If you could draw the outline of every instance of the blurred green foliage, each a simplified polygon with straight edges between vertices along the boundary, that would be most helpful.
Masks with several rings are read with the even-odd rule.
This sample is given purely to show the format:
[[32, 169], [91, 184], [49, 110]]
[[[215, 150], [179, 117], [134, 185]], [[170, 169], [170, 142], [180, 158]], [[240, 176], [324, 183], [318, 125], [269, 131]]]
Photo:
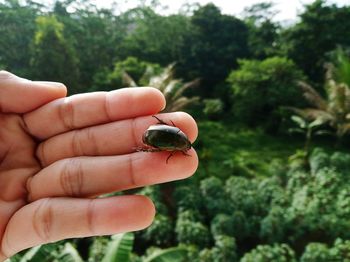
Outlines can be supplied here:
[[161, 69], [160, 65], [142, 61], [135, 57], [127, 57], [125, 60], [116, 62], [112, 70], [109, 70], [105, 68], [96, 74], [95, 75], [93, 84], [89, 91], [99, 91], [103, 90], [107, 91], [129, 86], [128, 84], [124, 79], [126, 73], [135, 81], [141, 86], [147, 86], [149, 79], [145, 79], [143, 78], [147, 72], [147, 70], [151, 70], [155, 74], [160, 73]]
[[276, 244], [272, 246], [262, 245], [260, 245], [256, 248], [245, 255], [244, 256], [241, 260], [241, 262], [294, 262], [296, 261], [294, 252], [288, 245], [284, 244]]
[[330, 4], [325, 0], [317, 0], [306, 6], [306, 10], [300, 14], [300, 21], [295, 25], [286, 30], [282, 35], [283, 40], [281, 44], [284, 46], [289, 57], [309, 76], [311, 80], [319, 83], [323, 83], [323, 66], [327, 60], [327, 53], [332, 51], [339, 45], [347, 47], [350, 45], [350, 32], [348, 29], [350, 25], [350, 7], [346, 5], [342, 7], [339, 7], [334, 4]]
[[279, 107], [283, 106], [299, 104], [301, 99], [300, 91], [297, 85], [297, 81], [304, 78], [303, 74], [295, 65], [292, 61], [284, 57], [272, 57], [261, 61], [255, 60], [239, 60], [240, 69], [232, 72], [227, 80], [231, 85], [234, 99], [233, 112], [239, 121], [248, 124], [252, 126], [263, 125], [274, 129], [279, 127], [278, 119], [270, 116], [274, 114], [278, 114]]
[[84, 90], [80, 89], [79, 78], [78, 59], [71, 43], [67, 41], [64, 35], [64, 24], [58, 21], [55, 16], [40, 16], [36, 18], [37, 29], [34, 36], [33, 47], [33, 52], [31, 62], [30, 64], [32, 72], [32, 76], [36, 79], [48, 79], [59, 82], [61, 79], [65, 79], [66, 84], [71, 87], [73, 93], [77, 93]]

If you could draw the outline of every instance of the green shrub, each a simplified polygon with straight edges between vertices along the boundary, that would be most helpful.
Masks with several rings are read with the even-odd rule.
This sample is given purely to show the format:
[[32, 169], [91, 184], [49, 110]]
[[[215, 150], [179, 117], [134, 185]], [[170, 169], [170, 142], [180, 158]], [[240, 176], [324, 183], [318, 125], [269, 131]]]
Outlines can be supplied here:
[[329, 156], [324, 150], [320, 148], [317, 148], [313, 150], [309, 158], [309, 163], [312, 175], [318, 172], [321, 169], [325, 167], [329, 167], [330, 165], [330, 160]]
[[261, 207], [260, 204], [259, 199], [257, 199], [257, 185], [256, 180], [242, 177], [237, 177], [233, 176], [227, 180], [225, 186], [225, 190], [228, 196], [232, 206], [232, 210], [241, 210], [248, 214], [254, 215], [259, 213]]
[[341, 152], [336, 152], [332, 154], [330, 158], [330, 165], [335, 168], [341, 172], [348, 173], [350, 172], [350, 154], [345, 154]]
[[253, 219], [257, 217], [252, 216], [251, 219], [248, 219], [244, 212], [240, 211], [234, 211], [232, 215], [233, 223], [233, 236], [238, 240], [242, 240], [251, 234], [255, 235], [256, 233], [256, 227], [259, 222], [258, 223], [256, 219]]
[[334, 245], [330, 250], [330, 254], [333, 261], [337, 261], [350, 262], [350, 240], [345, 240], [338, 238], [337, 238], [334, 243]]
[[116, 62], [112, 71], [104, 69], [99, 72], [95, 74], [94, 78], [93, 89], [96, 90], [111, 90], [129, 86], [124, 79], [124, 72], [131, 76], [139, 85], [143, 85], [147, 84], [148, 79], [143, 78], [147, 70], [152, 70], [158, 73], [161, 71], [161, 67], [157, 64], [147, 63], [149, 62], [142, 61], [135, 57], [127, 57], [125, 60]]
[[310, 243], [306, 246], [305, 250], [300, 259], [300, 262], [327, 262], [331, 261], [331, 258], [329, 250], [327, 246], [327, 245], [320, 243]]
[[294, 251], [286, 244], [276, 244], [272, 246], [266, 245], [260, 245], [258, 246], [254, 249], [244, 255], [240, 262], [296, 262], [296, 259]]
[[199, 188], [194, 184], [187, 183], [187, 185], [183, 185], [175, 187], [173, 195], [176, 203], [177, 210], [179, 213], [183, 212], [187, 210], [196, 210], [201, 209], [204, 204], [202, 200], [201, 194]]
[[211, 222], [211, 226], [210, 227], [212, 235], [216, 236], [219, 235], [223, 235], [234, 236], [235, 231], [235, 227], [240, 226], [236, 224], [235, 225], [233, 217], [230, 216], [226, 214], [217, 214]]
[[187, 212], [180, 213], [177, 220], [175, 229], [177, 240], [180, 243], [197, 245], [198, 247], [203, 248], [209, 245], [210, 235], [209, 231], [206, 226], [197, 220], [196, 219], [196, 215], [189, 211], [185, 211]]
[[157, 214], [153, 222], [150, 227], [147, 228], [143, 231], [142, 236], [145, 241], [149, 243], [153, 243], [160, 246], [166, 246], [170, 244], [172, 239], [173, 233], [173, 223], [171, 219], [167, 216], [161, 215], [162, 214]]
[[219, 235], [215, 237], [215, 245], [213, 248], [209, 249], [205, 249], [200, 252], [199, 257], [199, 261], [204, 262], [236, 262], [237, 261], [236, 246], [235, 238], [224, 235]]
[[210, 218], [214, 217], [216, 214], [221, 213], [228, 213], [232, 210], [231, 209], [230, 201], [227, 200], [225, 193], [222, 189], [224, 187], [223, 183], [219, 178], [215, 177], [208, 177], [210, 178], [203, 179], [200, 183], [200, 188], [202, 199], [203, 202], [204, 200], [206, 210]]
[[221, 115], [223, 112], [224, 105], [222, 101], [219, 99], [205, 99], [203, 100], [204, 104], [204, 108], [203, 112], [211, 119], [214, 118], [214, 119]]
[[260, 235], [262, 239], [266, 239], [269, 243], [282, 242], [285, 238], [286, 228], [287, 230], [285, 215], [285, 209], [279, 206], [272, 206], [272, 207], [269, 213], [261, 222], [260, 231]]
[[259, 124], [272, 127], [279, 127], [278, 112], [280, 106], [287, 106], [298, 105], [301, 101], [301, 93], [297, 85], [297, 81], [304, 78], [303, 74], [295, 65], [292, 61], [284, 57], [271, 57], [262, 61], [252, 60], [239, 60], [240, 69], [232, 72], [227, 80], [232, 85], [233, 99], [233, 112], [240, 121], [249, 125], [254, 125]]

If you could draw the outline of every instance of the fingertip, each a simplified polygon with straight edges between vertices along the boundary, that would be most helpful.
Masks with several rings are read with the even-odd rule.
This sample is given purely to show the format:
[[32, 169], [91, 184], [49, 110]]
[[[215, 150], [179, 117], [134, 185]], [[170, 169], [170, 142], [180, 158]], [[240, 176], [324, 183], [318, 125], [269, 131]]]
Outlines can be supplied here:
[[199, 164], [199, 160], [198, 156], [196, 152], [192, 147], [187, 153], [189, 154], [191, 158], [191, 162], [190, 163], [188, 166], [188, 177], [190, 177], [194, 175], [197, 169]]
[[177, 113], [181, 115], [180, 116], [184, 119], [185, 124], [188, 128], [188, 137], [192, 144], [197, 139], [198, 133], [198, 128], [197, 124], [195, 120], [191, 115], [186, 112], [179, 112]]
[[152, 224], [155, 217], [156, 211], [156, 210], [155, 206], [153, 202], [149, 197], [141, 195], [136, 195], [133, 197], [139, 198], [140, 204], [141, 207], [142, 205], [142, 210], [139, 210], [143, 213], [139, 214], [144, 218], [141, 222], [139, 226], [140, 226], [139, 231], [148, 227]]
[[151, 87], [130, 87], [116, 90], [109, 93], [110, 109], [111, 112], [119, 112], [116, 118], [120, 120], [130, 118], [155, 114], [162, 110], [165, 106], [165, 100], [164, 96], [160, 91], [155, 88]]
[[[115, 197], [118, 202], [117, 206], [112, 213], [111, 217], [117, 216], [120, 218], [114, 225], [115, 228], [114, 233], [130, 231], [136, 231], [144, 229], [151, 225], [154, 219], [155, 215], [155, 207], [152, 201], [148, 197], [141, 195], [126, 195], [122, 196]], [[122, 224], [120, 219], [124, 220], [123, 221]]]
[[[172, 173], [177, 176], [177, 179], [185, 179], [190, 177], [194, 175], [198, 167], [199, 161], [198, 162], [198, 157], [196, 151], [192, 148], [186, 152], [187, 155], [182, 154], [182, 152], [178, 152], [173, 161], [174, 165], [171, 172]], [[172, 164], [170, 159], [168, 164]]]
[[137, 152], [132, 154], [135, 155], [135, 163], [134, 170], [135, 174], [134, 178], [137, 182], [137, 185], [141, 186], [159, 184], [188, 178], [195, 174], [199, 163], [197, 154], [195, 150], [192, 148], [185, 153], [189, 155], [184, 155], [181, 151], [173, 152], [163, 151], [165, 152], [155, 152], [151, 153], [147, 152]]
[[61, 83], [47, 82], [41, 82], [31, 81], [17, 76], [13, 74], [6, 71], [0, 71], [0, 99], [0, 107], [3, 112], [18, 113], [26, 113], [36, 109], [53, 100], [66, 96], [67, 91], [65, 86]]
[[164, 94], [158, 89], [154, 87], [144, 87], [142, 88], [147, 89], [154, 94], [151, 95], [158, 100], [159, 108], [160, 108], [159, 111], [161, 111], [165, 109], [166, 105], [166, 100]]
[[58, 99], [59, 98], [64, 97], [67, 95], [67, 88], [64, 84], [59, 82], [45, 81], [33, 81], [33, 84], [37, 84], [43, 87], [50, 88], [53, 93], [53, 95], [56, 95]]
[[0, 80], [2, 80], [13, 77], [17, 77], [15, 75], [5, 70], [0, 70]]
[[198, 127], [196, 122], [193, 117], [189, 114], [185, 112], [181, 111], [177, 111], [179, 112], [163, 113], [156, 115], [156, 116], [166, 122], [173, 121], [177, 127], [178, 127], [186, 134], [188, 138], [193, 144], [196, 139], [197, 139], [198, 133]]

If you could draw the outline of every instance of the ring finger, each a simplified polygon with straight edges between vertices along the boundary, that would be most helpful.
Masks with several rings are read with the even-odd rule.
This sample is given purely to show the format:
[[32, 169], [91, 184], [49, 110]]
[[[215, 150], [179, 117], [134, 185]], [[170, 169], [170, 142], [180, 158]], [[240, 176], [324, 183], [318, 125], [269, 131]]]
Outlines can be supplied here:
[[168, 164], [165, 162], [170, 152], [159, 152], [155, 153], [141, 152], [136, 152], [131, 154], [116, 156], [92, 157], [79, 157], [61, 160], [43, 169], [28, 181], [27, 186], [30, 202], [40, 198], [62, 196], [85, 197], [94, 196], [112, 192], [171, 181], [186, 178], [192, 175], [198, 167], [198, 159], [194, 150], [190, 149], [188, 152], [191, 157], [178, 153], [173, 155]]

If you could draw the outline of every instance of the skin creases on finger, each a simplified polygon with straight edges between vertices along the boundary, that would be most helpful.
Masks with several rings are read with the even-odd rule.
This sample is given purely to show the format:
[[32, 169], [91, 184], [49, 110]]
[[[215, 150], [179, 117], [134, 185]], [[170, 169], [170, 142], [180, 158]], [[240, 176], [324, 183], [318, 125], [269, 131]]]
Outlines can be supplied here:
[[153, 220], [155, 213], [155, 208], [151, 200], [144, 196], [132, 195], [134, 196], [120, 196], [101, 199], [48, 198], [42, 199], [29, 204], [17, 211], [8, 224], [3, 238], [2, 249], [4, 254], [9, 257], [14, 254], [24, 249], [34, 246], [57, 241], [68, 238], [85, 237], [100, 235], [107, 235], [138, 230], [140, 230], [150, 225]]
[[[81, 129], [72, 131], [52, 137], [40, 143], [37, 149], [37, 157], [41, 162], [41, 166], [47, 166], [56, 161], [66, 158], [81, 156], [102, 156], [128, 154], [135, 151], [135, 148], [143, 147], [142, 138], [143, 134], [148, 127], [157, 123], [156, 119], [150, 116], [144, 116], [131, 119], [123, 120], [101, 125]], [[172, 113], [165, 113], [157, 115], [162, 120], [172, 125], [171, 121], [184, 132], [188, 136], [189, 140], [193, 143], [197, 136], [198, 130], [196, 122], [189, 114], [182, 112], [174, 112]]]
[[198, 166], [198, 158], [194, 149], [191, 149], [187, 152], [190, 156], [183, 155], [182, 152], [178, 152], [171, 157], [167, 164], [166, 160], [170, 153], [168, 152], [159, 152], [155, 153], [145, 152], [136, 152], [131, 154], [118, 156], [94, 157], [79, 157], [59, 161], [45, 168], [33, 177], [27, 185], [27, 189], [29, 193], [31, 201], [45, 197], [66, 196], [83, 197], [87, 197], [149, 185], [162, 183], [186, 178], [194, 174]]

